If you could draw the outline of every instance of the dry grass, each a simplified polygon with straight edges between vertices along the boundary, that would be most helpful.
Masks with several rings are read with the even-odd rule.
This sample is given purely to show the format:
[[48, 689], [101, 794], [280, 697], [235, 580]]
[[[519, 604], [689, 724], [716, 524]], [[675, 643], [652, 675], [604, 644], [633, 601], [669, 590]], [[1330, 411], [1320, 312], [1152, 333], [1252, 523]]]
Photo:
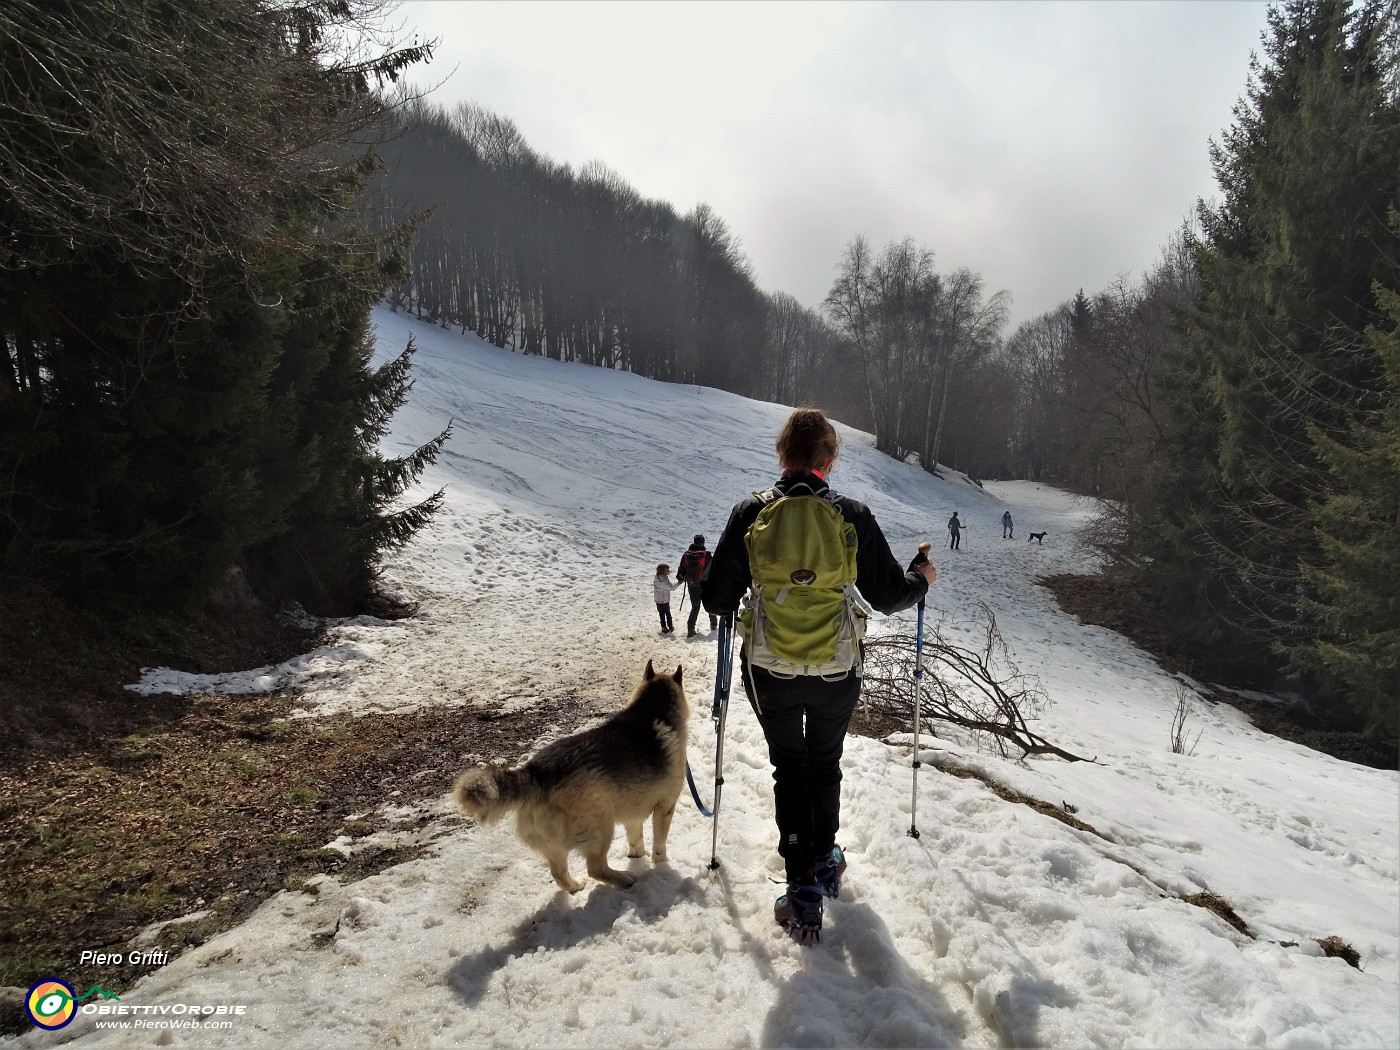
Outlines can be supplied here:
[[1339, 937], [1335, 936], [1318, 939], [1318, 943], [1327, 957], [1334, 957], [1342, 959], [1354, 968], [1361, 969], [1359, 953]]
[[460, 707], [413, 714], [283, 720], [292, 703], [286, 697], [199, 697], [173, 720], [94, 746], [23, 758], [11, 755], [0, 774], [0, 874], [0, 985], [23, 986], [54, 973], [76, 984], [124, 987], [152, 967], [85, 967], [77, 964], [81, 950], [117, 951], [147, 925], [207, 909], [204, 919], [165, 927], [153, 947], [177, 952], [237, 923], [277, 890], [301, 888], [310, 876], [328, 871], [348, 883], [409, 858], [401, 849], [364, 850], [351, 860], [323, 846], [341, 833], [360, 839], [379, 829], [374, 820], [349, 820], [391, 800], [398, 805], [444, 794], [470, 755], [479, 753], [514, 758], [530, 748], [545, 729], [569, 717], [568, 710], [551, 709], [549, 723], [529, 716], [504, 720]]
[[1229, 902], [1213, 893], [1204, 892], [1180, 898], [1185, 902], [1208, 910], [1219, 917], [1237, 931], [1250, 939], [1255, 939], [1255, 936], [1244, 922], [1237, 914]]

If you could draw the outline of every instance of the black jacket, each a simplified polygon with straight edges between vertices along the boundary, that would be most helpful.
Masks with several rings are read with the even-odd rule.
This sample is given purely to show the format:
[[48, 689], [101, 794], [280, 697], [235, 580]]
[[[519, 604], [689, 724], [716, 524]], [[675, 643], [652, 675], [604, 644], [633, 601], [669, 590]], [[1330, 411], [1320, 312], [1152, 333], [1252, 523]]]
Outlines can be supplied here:
[[[865, 600], [880, 613], [889, 614], [911, 607], [925, 596], [928, 585], [919, 573], [902, 571], [870, 510], [864, 504], [838, 494], [833, 501], [846, 520], [855, 526], [857, 534], [857, 588]], [[763, 502], [755, 495], [736, 504], [715, 549], [704, 580], [703, 603], [709, 614], [720, 615], [735, 612], [752, 583], [744, 535], [762, 510]], [[829, 488], [816, 474], [800, 473], [785, 476], [773, 487], [784, 495], [796, 484], [810, 485], [813, 493], [820, 496]]]

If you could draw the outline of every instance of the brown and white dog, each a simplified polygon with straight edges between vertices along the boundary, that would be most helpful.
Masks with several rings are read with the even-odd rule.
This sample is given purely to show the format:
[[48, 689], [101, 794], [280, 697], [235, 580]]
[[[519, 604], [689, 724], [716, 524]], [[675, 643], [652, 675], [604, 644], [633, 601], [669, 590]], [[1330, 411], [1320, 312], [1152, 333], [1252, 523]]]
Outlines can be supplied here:
[[636, 876], [609, 867], [608, 854], [618, 822], [626, 829], [630, 858], [644, 855], [643, 822], [652, 818], [652, 861], [666, 861], [668, 834], [685, 775], [690, 708], [682, 686], [682, 666], [671, 675], [657, 674], [648, 660], [643, 678], [626, 707], [596, 726], [551, 743], [518, 768], [481, 768], [461, 775], [451, 793], [465, 812], [490, 825], [515, 810], [516, 832], [521, 841], [543, 855], [558, 886], [571, 894], [585, 886], [569, 874], [568, 854], [575, 849], [584, 854], [588, 875], [621, 889], [633, 885]]

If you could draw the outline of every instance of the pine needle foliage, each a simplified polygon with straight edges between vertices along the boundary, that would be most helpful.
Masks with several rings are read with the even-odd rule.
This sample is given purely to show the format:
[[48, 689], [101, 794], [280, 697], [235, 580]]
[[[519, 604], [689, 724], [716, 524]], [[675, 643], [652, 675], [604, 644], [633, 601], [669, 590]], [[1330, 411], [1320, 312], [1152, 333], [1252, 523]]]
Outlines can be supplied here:
[[1321, 558], [1302, 567], [1310, 589], [1307, 606], [1319, 623], [1319, 634], [1303, 658], [1343, 682], [1364, 714], [1369, 730], [1400, 738], [1400, 291], [1378, 287], [1377, 298], [1386, 313], [1386, 324], [1368, 329], [1369, 344], [1385, 369], [1386, 386], [1384, 402], [1372, 411], [1359, 411], [1349, 433], [1340, 440], [1314, 428], [1318, 452], [1339, 484], [1313, 511]]
[[[1400, 196], [1400, 93], [1397, 82], [1397, 10], [1394, 3], [1292, 0], [1271, 7], [1261, 57], [1254, 61], [1248, 93], [1235, 109], [1235, 123], [1211, 149], [1222, 203], [1198, 208], [1201, 233], [1193, 245], [1200, 297], [1187, 313], [1183, 342], [1166, 385], [1171, 397], [1170, 446], [1155, 497], [1156, 539], [1142, 582], [1195, 646], [1263, 685], [1291, 680], [1341, 715], [1360, 703], [1355, 674], [1343, 682], [1317, 657], [1340, 638], [1316, 592], [1345, 552], [1336, 528], [1361, 495], [1339, 467], [1337, 445], [1348, 445], [1360, 420], [1375, 420], [1390, 396], [1381, 355], [1364, 333], [1386, 321], [1374, 289], [1392, 287], [1400, 240], [1386, 218]], [[1354, 641], [1384, 627], [1354, 621]]]
[[387, 535], [401, 538], [426, 520], [431, 499], [401, 518], [388, 502], [406, 489], [406, 473], [375, 450], [407, 389], [407, 354], [387, 367], [372, 369], [368, 313], [385, 286], [401, 278], [409, 225], [369, 234], [352, 210], [376, 162], [369, 134], [387, 112], [381, 89], [431, 52], [429, 44], [400, 45], [381, 33], [375, 0], [9, 0], [0, 9], [0, 330], [0, 577], [98, 605], [175, 608], [197, 602], [231, 567], [242, 566], [267, 595], [329, 605], [352, 603], [366, 588]]

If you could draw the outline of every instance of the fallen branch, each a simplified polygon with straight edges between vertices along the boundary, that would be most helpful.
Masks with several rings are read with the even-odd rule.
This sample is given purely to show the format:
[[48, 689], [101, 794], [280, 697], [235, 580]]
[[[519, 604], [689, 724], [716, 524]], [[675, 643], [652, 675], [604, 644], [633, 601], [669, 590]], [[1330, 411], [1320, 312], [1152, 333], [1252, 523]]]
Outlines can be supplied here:
[[[978, 742], [989, 742], [1004, 757], [1011, 757], [1013, 749], [1020, 749], [1019, 760], [1034, 755], [1051, 755], [1071, 762], [1088, 760], [1054, 744], [1030, 728], [1030, 723], [1050, 700], [1037, 679], [1020, 672], [988, 606], [978, 602], [972, 619], [984, 632], [983, 645], [976, 649], [950, 641], [941, 623], [925, 627], [923, 697], [920, 707], [921, 721], [942, 721], [970, 731]], [[912, 721], [914, 706], [914, 672], [917, 639], [910, 633], [897, 631], [866, 639], [863, 698], [869, 708], [898, 719]]]

